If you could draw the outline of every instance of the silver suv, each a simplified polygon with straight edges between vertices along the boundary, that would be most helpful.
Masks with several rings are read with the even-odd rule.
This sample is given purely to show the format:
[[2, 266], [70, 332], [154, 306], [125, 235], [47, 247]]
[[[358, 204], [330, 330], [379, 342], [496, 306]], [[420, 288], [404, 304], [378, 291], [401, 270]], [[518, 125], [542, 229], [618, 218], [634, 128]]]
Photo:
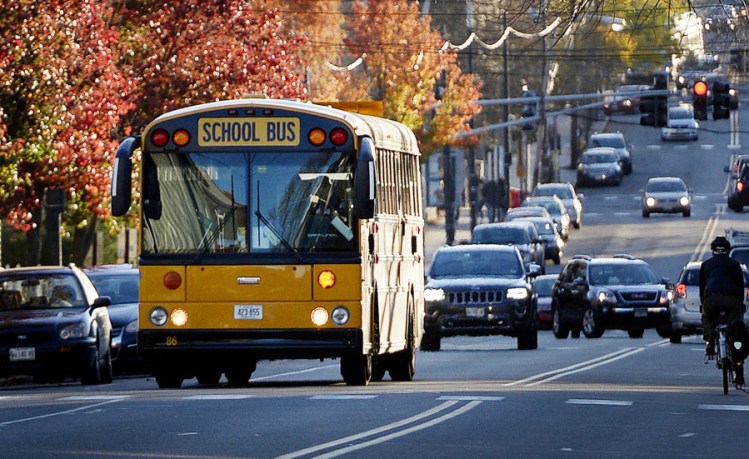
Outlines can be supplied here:
[[536, 186], [531, 195], [532, 197], [545, 196], [557, 196], [564, 204], [570, 217], [571, 223], [575, 229], [580, 229], [582, 222], [582, 215], [583, 209], [582, 200], [584, 197], [583, 193], [578, 194], [572, 184], [568, 182], [554, 182], [552, 183], [543, 183]]

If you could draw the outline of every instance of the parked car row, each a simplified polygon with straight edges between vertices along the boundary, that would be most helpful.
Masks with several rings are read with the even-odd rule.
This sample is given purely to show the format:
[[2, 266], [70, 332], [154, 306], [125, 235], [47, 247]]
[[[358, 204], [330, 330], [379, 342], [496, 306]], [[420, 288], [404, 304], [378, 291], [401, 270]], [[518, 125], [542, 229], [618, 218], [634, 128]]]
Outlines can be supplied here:
[[111, 383], [114, 373], [122, 371], [130, 365], [144, 369], [137, 356], [135, 345], [137, 328], [138, 288], [138, 270], [129, 266], [86, 270], [70, 265], [0, 269], [0, 376], [29, 375], [37, 382], [61, 381], [66, 378], [77, 378], [85, 385]]
[[737, 212], [743, 212], [744, 206], [749, 205], [749, 170], [746, 166], [749, 162], [749, 155], [733, 155], [730, 164], [724, 169], [730, 174], [729, 179], [729, 183], [727, 203], [727, 207]]

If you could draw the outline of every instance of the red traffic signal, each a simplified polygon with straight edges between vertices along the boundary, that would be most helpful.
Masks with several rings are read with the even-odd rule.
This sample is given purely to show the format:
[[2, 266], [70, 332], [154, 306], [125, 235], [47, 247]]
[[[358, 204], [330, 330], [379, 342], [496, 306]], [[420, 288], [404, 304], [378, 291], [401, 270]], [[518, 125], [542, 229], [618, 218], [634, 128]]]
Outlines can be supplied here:
[[699, 81], [695, 83], [693, 87], [694, 95], [699, 96], [703, 96], [707, 94], [708, 88], [707, 84], [703, 81]]

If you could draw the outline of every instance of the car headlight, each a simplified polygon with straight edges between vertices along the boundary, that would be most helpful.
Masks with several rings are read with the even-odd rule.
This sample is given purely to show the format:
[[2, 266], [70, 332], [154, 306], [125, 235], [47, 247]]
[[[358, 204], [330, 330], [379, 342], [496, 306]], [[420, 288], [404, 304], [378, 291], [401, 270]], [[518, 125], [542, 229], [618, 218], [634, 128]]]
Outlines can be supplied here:
[[132, 321], [125, 326], [125, 332], [130, 333], [136, 333], [138, 329], [138, 321], [137, 319], [133, 321]]
[[616, 303], [617, 301], [616, 296], [612, 293], [614, 292], [606, 291], [600, 291], [597, 296], [597, 299], [599, 303]]
[[428, 288], [424, 290], [424, 300], [431, 302], [437, 301], [441, 301], [445, 299], [445, 293], [443, 289], [439, 288]]
[[680, 205], [685, 206], [686, 206], [689, 204], [689, 200], [687, 196], [682, 196], [679, 200]]
[[78, 339], [86, 337], [88, 334], [88, 328], [86, 324], [82, 322], [78, 323], [65, 326], [60, 329], [59, 334], [60, 338], [64, 340], [73, 339]]
[[513, 288], [509, 288], [507, 291], [507, 298], [511, 300], [522, 300], [526, 299], [529, 295], [528, 290], [522, 287], [517, 287]]
[[645, 201], [646, 205], [646, 206], [651, 207], [655, 205], [656, 203], [656, 202], [655, 198], [651, 197], [647, 197]]

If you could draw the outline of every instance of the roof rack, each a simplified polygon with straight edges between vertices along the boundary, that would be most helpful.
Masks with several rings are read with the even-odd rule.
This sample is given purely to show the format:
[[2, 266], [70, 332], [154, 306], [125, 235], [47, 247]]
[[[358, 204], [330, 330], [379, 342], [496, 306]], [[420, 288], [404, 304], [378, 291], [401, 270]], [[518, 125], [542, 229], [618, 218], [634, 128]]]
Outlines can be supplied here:
[[591, 259], [592, 258], [588, 255], [576, 255], [571, 258], [573, 259], [582, 259], [590, 261]]
[[620, 254], [615, 254], [614, 253], [613, 258], [621, 258], [631, 260], [636, 260], [636, 257], [632, 256], [633, 255], [622, 253], [618, 253]]

